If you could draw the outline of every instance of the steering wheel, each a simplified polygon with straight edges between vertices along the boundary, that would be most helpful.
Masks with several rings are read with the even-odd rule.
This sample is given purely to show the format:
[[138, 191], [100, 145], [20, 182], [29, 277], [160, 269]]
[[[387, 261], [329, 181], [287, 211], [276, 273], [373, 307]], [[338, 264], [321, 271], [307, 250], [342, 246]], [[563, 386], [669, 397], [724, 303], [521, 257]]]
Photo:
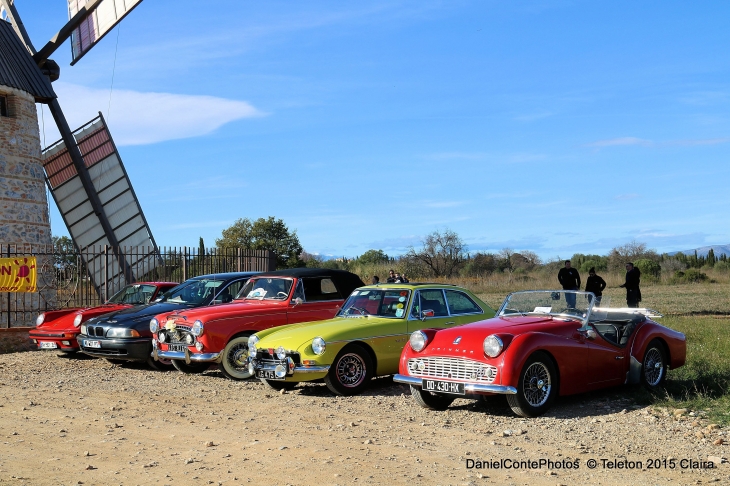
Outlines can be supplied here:
[[348, 309], [348, 313], [353, 309], [358, 311], [361, 315], [365, 316], [366, 315], [370, 315], [370, 313], [365, 309], [360, 307], [352, 306], [349, 308]]
[[285, 292], [281, 291], [277, 293], [277, 297], [279, 297], [284, 298], [284, 299], [288, 297], [288, 294]]

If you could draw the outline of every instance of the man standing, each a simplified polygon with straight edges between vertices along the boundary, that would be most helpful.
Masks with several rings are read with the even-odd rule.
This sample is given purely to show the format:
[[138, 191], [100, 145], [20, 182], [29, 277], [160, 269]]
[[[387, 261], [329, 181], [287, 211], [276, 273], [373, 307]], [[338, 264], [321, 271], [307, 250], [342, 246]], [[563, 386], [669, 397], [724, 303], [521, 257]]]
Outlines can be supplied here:
[[393, 269], [390, 269], [389, 272], [389, 276], [386, 282], [389, 283], [394, 283], [396, 282], [395, 273]]
[[[558, 279], [564, 290], [579, 290], [581, 283], [579, 272], [576, 269], [572, 268], [570, 260], [566, 260], [564, 263], [565, 267], [558, 272]], [[565, 297], [568, 308], [575, 308], [576, 298], [576, 294], [572, 292], [566, 292]]]
[[601, 303], [602, 297], [602, 291], [606, 288], [606, 283], [604, 279], [597, 275], [595, 271], [595, 267], [591, 267], [589, 270], [589, 276], [587, 280], [585, 291], [588, 292], [592, 292], [596, 297], [594, 307], [599, 307]]
[[620, 286], [626, 289], [627, 295], [627, 307], [632, 308], [639, 308], [639, 303], [642, 299], [639, 284], [640, 286], [640, 272], [638, 268], [635, 268], [632, 262], [626, 263], [626, 270], [625, 283]]

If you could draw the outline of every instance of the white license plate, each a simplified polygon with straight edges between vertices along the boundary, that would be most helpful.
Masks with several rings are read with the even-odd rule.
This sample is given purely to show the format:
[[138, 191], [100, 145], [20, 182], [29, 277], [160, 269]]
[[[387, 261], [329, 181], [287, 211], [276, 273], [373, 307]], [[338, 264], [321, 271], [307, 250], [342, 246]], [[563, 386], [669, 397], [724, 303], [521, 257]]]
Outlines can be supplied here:
[[101, 342], [97, 340], [83, 340], [83, 343], [84, 347], [95, 348], [101, 348]]
[[276, 376], [275, 372], [272, 370], [257, 370], [256, 373], [257, 378], [271, 380], [284, 380], [284, 378], [280, 378]]
[[465, 387], [464, 383], [460, 383], [450, 382], [435, 380], [424, 379], [422, 383], [422, 389], [426, 391], [446, 393], [460, 395], [465, 395]]
[[185, 352], [188, 346], [183, 344], [168, 344], [168, 351], [179, 352]]
[[58, 348], [57, 343], [53, 342], [40, 342], [40, 349], [56, 349]]

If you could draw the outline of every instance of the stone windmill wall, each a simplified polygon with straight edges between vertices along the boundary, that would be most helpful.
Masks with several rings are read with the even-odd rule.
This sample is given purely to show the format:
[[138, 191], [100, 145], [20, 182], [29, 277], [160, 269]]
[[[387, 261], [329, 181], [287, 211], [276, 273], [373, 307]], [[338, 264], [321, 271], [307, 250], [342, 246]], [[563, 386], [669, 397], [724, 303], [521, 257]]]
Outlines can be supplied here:
[[40, 308], [55, 304], [54, 272], [52, 261], [50, 222], [43, 167], [41, 163], [41, 150], [36, 103], [47, 103], [56, 98], [49, 79], [41, 71], [10, 23], [0, 20], [0, 257], [13, 257], [36, 254], [38, 275], [37, 286], [45, 289], [35, 293], [12, 293], [0, 292], [0, 328], [32, 326]]

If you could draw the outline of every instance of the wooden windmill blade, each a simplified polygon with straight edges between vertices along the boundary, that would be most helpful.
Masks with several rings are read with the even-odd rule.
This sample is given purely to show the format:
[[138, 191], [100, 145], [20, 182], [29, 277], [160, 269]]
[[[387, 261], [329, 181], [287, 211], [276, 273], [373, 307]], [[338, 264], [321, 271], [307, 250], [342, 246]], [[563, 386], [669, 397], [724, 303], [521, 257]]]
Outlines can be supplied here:
[[[108, 129], [101, 115], [75, 131], [71, 130], [54, 92], [53, 97], [46, 102], [63, 139], [44, 149], [44, 168], [48, 186], [77, 249], [111, 246], [114, 254], [110, 268], [101, 272], [94, 256], [81, 254], [93, 283], [100, 296], [117, 290], [109, 288], [110, 282], [115, 282], [114, 287], [136, 281], [134, 270], [142, 260], [142, 268], [153, 269], [158, 262], [158, 249]], [[58, 77], [58, 65], [48, 57], [68, 39], [72, 40], [72, 65], [97, 44], [101, 38], [124, 18], [142, 0], [68, 0], [70, 19], [42, 49], [36, 52], [12, 0], [0, 0], [16, 32], [25, 44], [29, 58], [54, 82]], [[154, 251], [151, 255], [125, 255], [122, 249], [132, 245], [153, 247]]]

